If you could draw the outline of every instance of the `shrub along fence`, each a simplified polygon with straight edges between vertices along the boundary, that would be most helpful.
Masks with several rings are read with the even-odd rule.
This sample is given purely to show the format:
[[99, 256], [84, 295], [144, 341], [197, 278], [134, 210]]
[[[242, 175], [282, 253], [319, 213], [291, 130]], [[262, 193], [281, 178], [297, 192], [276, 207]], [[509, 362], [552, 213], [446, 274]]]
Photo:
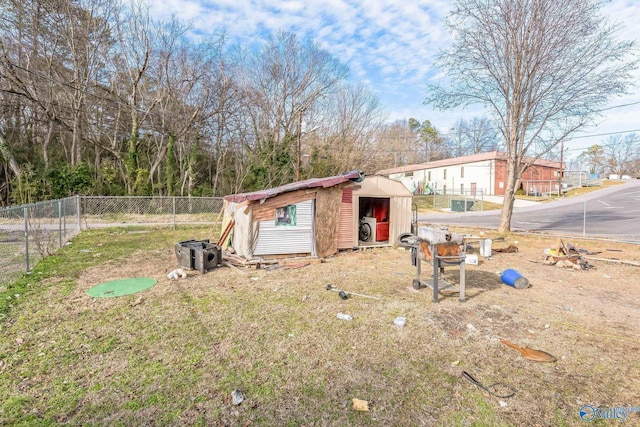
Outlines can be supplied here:
[[61, 248], [67, 241], [84, 229], [106, 227], [140, 225], [165, 225], [175, 227], [179, 224], [211, 224], [220, 219], [224, 200], [217, 197], [160, 197], [128, 196], [122, 197], [76, 196], [68, 198], [0, 209], [0, 276], [3, 280], [9, 280], [25, 271], [30, 271], [37, 261]]

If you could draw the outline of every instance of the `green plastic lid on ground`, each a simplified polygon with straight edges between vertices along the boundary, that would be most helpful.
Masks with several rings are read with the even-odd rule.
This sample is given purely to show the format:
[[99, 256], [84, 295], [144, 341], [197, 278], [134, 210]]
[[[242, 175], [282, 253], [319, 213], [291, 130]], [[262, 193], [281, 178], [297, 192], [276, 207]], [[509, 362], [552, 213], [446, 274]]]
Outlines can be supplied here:
[[137, 293], [153, 287], [157, 282], [157, 280], [152, 278], [130, 278], [128, 279], [120, 279], [101, 283], [87, 290], [87, 294], [93, 297], [101, 298], [116, 297]]

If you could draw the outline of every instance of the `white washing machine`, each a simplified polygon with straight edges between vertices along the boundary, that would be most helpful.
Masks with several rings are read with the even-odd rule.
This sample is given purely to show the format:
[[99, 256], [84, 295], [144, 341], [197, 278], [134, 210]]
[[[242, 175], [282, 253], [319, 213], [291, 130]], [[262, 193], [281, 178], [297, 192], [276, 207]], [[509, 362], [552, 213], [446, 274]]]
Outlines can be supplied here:
[[376, 217], [363, 217], [360, 224], [359, 235], [359, 240], [365, 242], [376, 242]]

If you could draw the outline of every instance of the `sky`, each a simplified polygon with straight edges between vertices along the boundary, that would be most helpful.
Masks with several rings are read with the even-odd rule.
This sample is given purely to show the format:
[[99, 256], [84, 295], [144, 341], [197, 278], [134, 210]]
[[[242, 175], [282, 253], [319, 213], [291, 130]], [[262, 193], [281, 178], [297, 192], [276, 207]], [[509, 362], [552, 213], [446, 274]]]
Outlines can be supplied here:
[[[435, 110], [423, 103], [427, 93], [427, 84], [436, 82], [443, 72], [435, 67], [435, 61], [441, 49], [446, 49], [452, 41], [443, 23], [455, 3], [451, 0], [197, 0], [151, 0], [153, 14], [160, 19], [174, 16], [192, 25], [194, 30], [203, 32], [224, 31], [231, 42], [252, 43], [280, 30], [294, 33], [300, 38], [310, 38], [351, 69], [351, 82], [365, 84], [376, 93], [388, 115], [388, 120], [415, 118], [420, 121], [429, 120], [441, 134], [447, 134], [458, 119], [487, 115], [481, 107], [443, 111]], [[567, 158], [574, 158], [592, 144], [604, 144], [610, 134], [626, 134], [635, 130], [640, 136], [640, 69], [629, 94], [622, 97], [612, 98], [605, 115], [597, 125], [577, 135], [565, 145]], [[640, 35], [634, 29], [640, 28], [640, 0], [611, 0], [602, 11], [611, 22], [623, 25], [618, 37], [640, 43]]]

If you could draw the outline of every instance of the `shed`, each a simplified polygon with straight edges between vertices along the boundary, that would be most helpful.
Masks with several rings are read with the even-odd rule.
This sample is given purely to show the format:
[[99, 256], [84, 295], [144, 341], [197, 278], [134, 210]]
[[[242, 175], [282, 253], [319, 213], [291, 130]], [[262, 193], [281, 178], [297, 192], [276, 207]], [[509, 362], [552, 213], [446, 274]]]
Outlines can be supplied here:
[[[411, 194], [402, 184], [383, 177], [374, 176], [365, 178], [361, 171], [353, 171], [346, 174], [324, 178], [314, 178], [256, 192], [224, 196], [225, 223], [234, 218], [230, 243], [236, 254], [246, 259], [301, 256], [324, 257], [335, 254], [339, 249], [351, 249], [362, 245], [395, 244], [395, 237], [401, 233], [410, 230], [411, 212]], [[365, 242], [359, 241], [359, 225], [362, 218], [374, 219], [375, 238]]]
[[412, 194], [402, 183], [385, 177], [376, 175], [366, 177], [364, 181], [352, 184], [344, 188], [341, 209], [340, 230], [338, 244], [339, 249], [378, 245], [392, 245], [396, 243], [396, 238], [402, 233], [411, 231], [411, 218]]

